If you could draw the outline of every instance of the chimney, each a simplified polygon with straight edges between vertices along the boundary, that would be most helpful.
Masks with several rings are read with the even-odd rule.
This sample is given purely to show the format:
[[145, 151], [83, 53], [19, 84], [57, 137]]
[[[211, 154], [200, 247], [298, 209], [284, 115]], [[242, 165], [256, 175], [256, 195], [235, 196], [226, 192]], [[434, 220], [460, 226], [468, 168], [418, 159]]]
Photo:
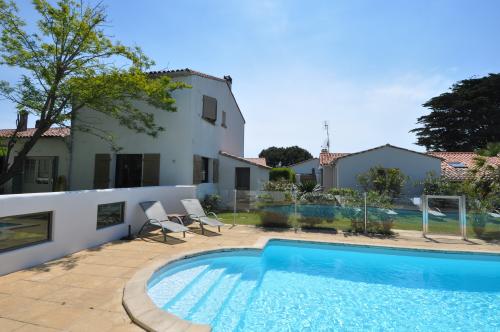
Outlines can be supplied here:
[[20, 131], [25, 131], [27, 130], [28, 122], [28, 112], [22, 112], [22, 111], [18, 113], [17, 122], [17, 129]]
[[226, 75], [222, 78], [224, 78], [228, 84], [231, 89], [232, 87], [232, 77], [230, 75]]

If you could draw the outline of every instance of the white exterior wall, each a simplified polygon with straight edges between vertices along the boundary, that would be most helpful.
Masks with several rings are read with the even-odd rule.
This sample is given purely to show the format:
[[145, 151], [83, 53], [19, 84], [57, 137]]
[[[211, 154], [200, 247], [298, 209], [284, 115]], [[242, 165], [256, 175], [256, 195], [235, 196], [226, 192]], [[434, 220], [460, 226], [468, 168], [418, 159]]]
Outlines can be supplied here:
[[251, 164], [229, 157], [220, 155], [219, 176], [219, 189], [222, 196], [224, 193], [231, 192], [235, 189], [235, 176], [236, 178], [235, 169], [237, 167], [246, 167], [250, 168], [250, 191], [257, 191], [262, 190], [264, 184], [269, 181], [269, 171], [270, 169]]
[[[195, 198], [195, 186], [178, 186], [176, 187], [153, 187], [95, 190], [66, 192], [8, 195], [0, 196], [0, 217], [49, 211], [53, 211], [52, 220], [52, 240], [47, 242], [0, 253], [0, 275], [26, 268], [88, 248], [119, 239], [128, 234], [128, 225], [132, 225], [132, 232], [136, 233], [145, 221], [144, 213], [138, 204], [144, 201], [157, 200], [161, 201], [167, 213], [185, 213], [180, 200], [186, 198]], [[97, 208], [98, 204], [118, 202], [125, 201], [125, 223], [100, 229], [96, 229]]]
[[313, 167], [317, 175], [318, 174], [319, 164], [319, 160], [318, 158], [314, 158], [291, 166], [290, 166], [296, 173], [297, 174], [311, 174], [312, 172]]
[[336, 161], [336, 172], [332, 175], [337, 177], [338, 182], [335, 187], [344, 188], [348, 188], [361, 189], [357, 180], [357, 175], [366, 172], [372, 167], [381, 166], [387, 168], [399, 168], [403, 174], [409, 177], [405, 187], [404, 192], [408, 194], [421, 194], [421, 188], [415, 187], [414, 183], [425, 179], [428, 172], [433, 171], [436, 175], [440, 176], [441, 172], [441, 163], [440, 159], [387, 146], [370, 151], [341, 158]]
[[[65, 176], [68, 181], [69, 171], [70, 155], [69, 138], [51, 137], [41, 137], [36, 143], [27, 155], [29, 157], [58, 157], [58, 165], [57, 176]], [[10, 165], [21, 149], [24, 142], [22, 141], [15, 145], [9, 159], [9, 163]], [[3, 186], [6, 194], [12, 193], [12, 179]]]
[[[172, 94], [176, 101], [177, 113], [168, 112], [143, 104], [142, 109], [155, 115], [156, 123], [164, 127], [166, 131], [160, 132], [156, 139], [145, 134], [140, 134], [119, 125], [117, 121], [97, 112], [87, 111], [81, 112], [75, 123], [82, 120], [115, 135], [117, 145], [122, 148], [118, 153], [123, 154], [129, 154], [160, 153], [160, 185], [191, 185], [193, 178], [193, 154], [214, 159], [218, 158], [220, 150], [243, 157], [244, 145], [244, 120], [229, 90], [227, 83], [194, 75], [184, 77], [176, 78], [190, 84], [193, 88], [176, 91]], [[112, 157], [110, 168], [110, 187], [114, 185], [115, 162], [116, 154], [107, 142], [94, 135], [73, 131], [73, 155], [71, 181], [71, 190], [93, 189], [94, 166], [95, 154], [100, 153], [109, 153]], [[214, 125], [202, 119], [203, 95], [207, 95], [217, 99], [217, 120]], [[212, 184], [204, 184], [200, 186], [201, 193], [209, 193], [214, 191], [216, 187]], [[221, 126], [223, 109], [227, 113], [226, 117], [227, 129]]]
[[323, 174], [322, 187], [326, 190], [335, 186], [334, 181], [334, 174], [335, 174], [334, 170], [335, 168], [330, 165], [326, 166], [326, 165], [322, 167], [323, 171]]

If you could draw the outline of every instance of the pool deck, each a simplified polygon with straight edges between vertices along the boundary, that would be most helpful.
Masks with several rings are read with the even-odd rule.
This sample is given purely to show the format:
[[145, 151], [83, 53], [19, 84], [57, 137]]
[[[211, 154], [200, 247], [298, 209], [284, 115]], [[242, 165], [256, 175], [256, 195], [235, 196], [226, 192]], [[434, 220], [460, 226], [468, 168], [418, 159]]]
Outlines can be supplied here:
[[207, 231], [203, 237], [196, 229], [196, 234], [188, 233], [184, 240], [181, 235], [174, 234], [163, 243], [161, 234], [153, 234], [147, 238], [130, 241], [118, 241], [75, 253], [66, 257], [29, 269], [16, 272], [0, 277], [0, 331], [143, 331], [132, 322], [122, 304], [123, 290], [126, 283], [140, 270], [149, 265], [193, 251], [210, 250], [228, 247], [254, 246], [270, 238], [296, 239], [314, 241], [436, 250], [500, 253], [500, 245], [477, 240], [464, 241], [454, 237], [436, 236], [423, 238], [420, 232], [406, 231], [399, 231], [397, 236], [390, 238], [383, 238], [326, 233], [265, 230], [251, 226], [238, 225], [234, 227], [225, 227], [221, 235]]

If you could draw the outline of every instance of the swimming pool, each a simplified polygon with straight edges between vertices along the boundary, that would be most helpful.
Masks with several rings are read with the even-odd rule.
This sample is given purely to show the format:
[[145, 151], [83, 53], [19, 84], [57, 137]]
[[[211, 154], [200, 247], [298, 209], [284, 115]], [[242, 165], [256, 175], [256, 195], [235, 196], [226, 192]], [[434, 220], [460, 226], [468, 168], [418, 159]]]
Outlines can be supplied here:
[[432, 330], [495, 331], [500, 330], [500, 255], [444, 253], [311, 243], [293, 241], [271, 240], [263, 250], [243, 250], [206, 254], [172, 263], [156, 272], [148, 282], [148, 294], [157, 306], [182, 318], [197, 323], [210, 324], [214, 331], [385, 331], [428, 331]]

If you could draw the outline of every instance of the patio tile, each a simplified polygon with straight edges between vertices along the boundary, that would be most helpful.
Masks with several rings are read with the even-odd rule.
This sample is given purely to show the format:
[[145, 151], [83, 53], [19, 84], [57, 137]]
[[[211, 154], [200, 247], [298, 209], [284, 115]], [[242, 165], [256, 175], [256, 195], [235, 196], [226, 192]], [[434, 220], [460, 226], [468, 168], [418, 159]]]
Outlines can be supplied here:
[[98, 331], [102, 332], [111, 330], [113, 327], [120, 326], [130, 323], [130, 319], [123, 315], [117, 313], [109, 312], [105, 312], [97, 310], [93, 310], [81, 316], [72, 323], [67, 329], [69, 331], [80, 331], [84, 332], [89, 331]]
[[83, 316], [92, 309], [83, 309], [80, 307], [65, 305], [55, 305], [57, 307], [53, 310], [50, 310], [42, 313], [30, 319], [30, 322], [34, 324], [57, 329], [61, 329], [65, 330], [74, 324], [75, 320]]
[[19, 328], [26, 324], [25, 323], [0, 317], [0, 331], [5, 332], [9, 332]]
[[29, 324], [25, 324], [20, 328], [15, 330], [15, 332], [50, 332], [61, 331], [56, 329], [41, 326], [37, 325]]

